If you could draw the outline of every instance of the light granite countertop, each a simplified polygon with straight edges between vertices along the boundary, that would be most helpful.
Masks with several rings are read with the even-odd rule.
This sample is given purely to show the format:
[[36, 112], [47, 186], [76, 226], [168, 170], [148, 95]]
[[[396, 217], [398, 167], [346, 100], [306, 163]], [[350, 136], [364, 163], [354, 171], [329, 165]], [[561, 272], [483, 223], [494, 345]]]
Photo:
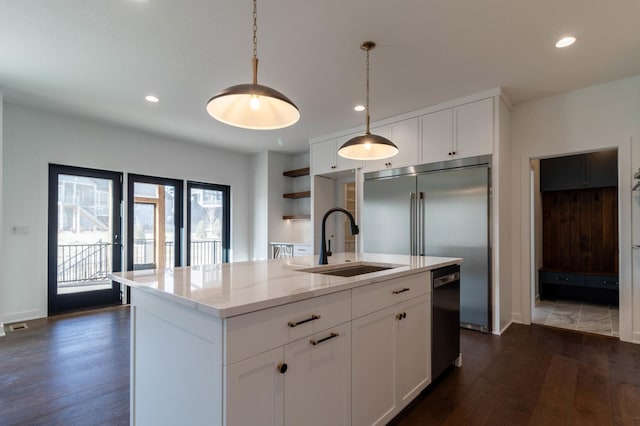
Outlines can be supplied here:
[[189, 267], [179, 267], [170, 269], [130, 271], [110, 274], [110, 278], [120, 283], [157, 295], [173, 302], [216, 317], [225, 318], [357, 287], [460, 263], [462, 258], [376, 254], [337, 253], [330, 257], [328, 268], [351, 265], [363, 262], [392, 266], [391, 269], [350, 277], [344, 277], [300, 271], [308, 268], [317, 267], [317, 256], [311, 256]]

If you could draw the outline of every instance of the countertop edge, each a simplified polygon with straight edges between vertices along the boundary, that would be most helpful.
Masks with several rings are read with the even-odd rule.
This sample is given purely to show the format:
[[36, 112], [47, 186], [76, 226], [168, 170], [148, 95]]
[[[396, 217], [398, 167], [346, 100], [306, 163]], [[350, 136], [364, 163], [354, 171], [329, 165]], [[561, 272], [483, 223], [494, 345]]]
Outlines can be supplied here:
[[359, 287], [428, 271], [435, 269], [462, 263], [463, 258], [447, 258], [448, 260], [434, 264], [418, 267], [403, 266], [395, 270], [372, 273], [367, 277], [351, 277], [327, 287], [309, 290], [280, 297], [255, 301], [241, 305], [224, 308], [219, 308], [207, 303], [206, 299], [198, 301], [190, 299], [130, 280], [120, 275], [108, 274], [109, 278], [119, 283], [138, 289], [188, 308], [223, 319], [283, 305]]

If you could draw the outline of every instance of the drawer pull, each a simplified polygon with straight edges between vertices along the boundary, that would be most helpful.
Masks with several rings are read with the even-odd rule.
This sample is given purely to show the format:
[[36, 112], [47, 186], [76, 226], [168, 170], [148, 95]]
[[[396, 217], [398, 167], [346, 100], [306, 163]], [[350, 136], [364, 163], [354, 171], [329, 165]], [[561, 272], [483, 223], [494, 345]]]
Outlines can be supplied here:
[[405, 313], [400, 313], [396, 315], [396, 317], [398, 320], [402, 320], [402, 319], [406, 318], [407, 314]]
[[310, 342], [311, 345], [315, 346], [321, 343], [339, 336], [339, 333], [333, 332], [331, 332], [330, 335], [324, 338], [317, 340], [311, 339]]
[[292, 328], [302, 324], [316, 320], [321, 318], [321, 316], [319, 315], [313, 314], [310, 318], [296, 322], [288, 322], [288, 326]]
[[288, 369], [288, 365], [286, 363], [282, 363], [277, 366], [278, 373], [279, 371], [282, 374], [286, 373], [287, 369]]
[[565, 278], [555, 277], [555, 280], [558, 280], [556, 281], [561, 280], [567, 281], [571, 280], [569, 278]]
[[392, 292], [394, 295], [409, 291], [410, 291], [410, 288], [403, 288], [399, 290], [395, 290]]

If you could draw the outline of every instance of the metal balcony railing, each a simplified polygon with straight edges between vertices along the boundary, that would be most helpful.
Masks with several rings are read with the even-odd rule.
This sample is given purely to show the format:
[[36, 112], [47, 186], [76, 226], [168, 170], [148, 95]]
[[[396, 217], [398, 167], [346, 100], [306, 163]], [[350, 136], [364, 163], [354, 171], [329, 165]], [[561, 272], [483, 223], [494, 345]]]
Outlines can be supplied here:
[[[59, 286], [73, 286], [94, 284], [98, 282], [108, 281], [107, 274], [112, 271], [112, 243], [99, 242], [91, 244], [78, 244], [58, 245], [57, 277]], [[191, 242], [190, 248], [191, 266], [222, 263], [222, 240], [198, 240]], [[133, 247], [134, 255], [134, 264], [154, 268], [155, 264], [154, 239], [135, 239]], [[174, 242], [165, 242], [165, 266], [170, 267], [174, 266], [175, 253]]]

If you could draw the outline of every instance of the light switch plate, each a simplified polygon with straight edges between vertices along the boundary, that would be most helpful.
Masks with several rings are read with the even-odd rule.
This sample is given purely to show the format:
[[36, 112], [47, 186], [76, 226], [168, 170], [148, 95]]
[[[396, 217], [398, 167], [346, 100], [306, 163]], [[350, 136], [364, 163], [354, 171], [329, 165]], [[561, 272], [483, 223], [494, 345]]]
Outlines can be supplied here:
[[10, 235], [18, 236], [22, 236], [30, 234], [29, 233], [29, 227], [26, 225], [13, 225], [11, 226], [10, 227]]

